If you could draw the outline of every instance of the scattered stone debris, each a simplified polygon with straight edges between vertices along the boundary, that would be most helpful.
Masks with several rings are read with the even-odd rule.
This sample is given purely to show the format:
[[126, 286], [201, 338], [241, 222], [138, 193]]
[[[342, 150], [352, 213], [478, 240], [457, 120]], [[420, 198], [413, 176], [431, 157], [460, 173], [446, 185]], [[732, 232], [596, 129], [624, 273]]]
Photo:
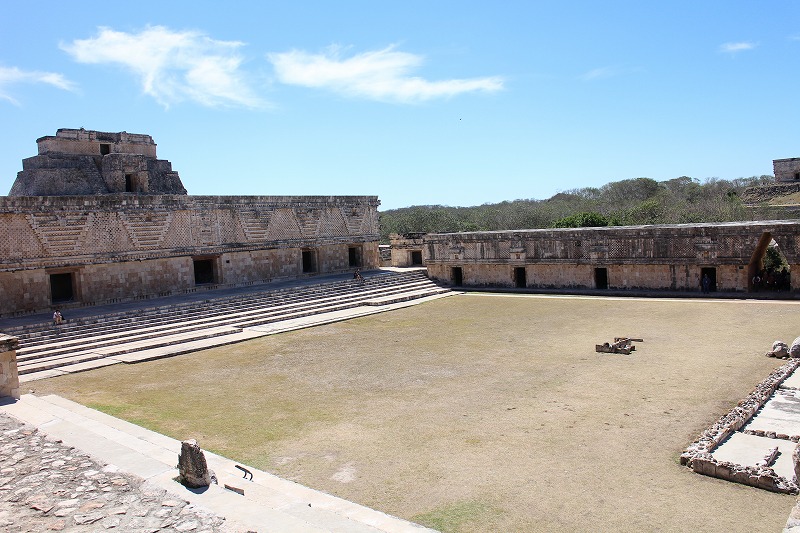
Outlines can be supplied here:
[[607, 343], [596, 345], [596, 352], [601, 353], [615, 353], [628, 355], [636, 349], [632, 342], [643, 342], [643, 339], [638, 339], [626, 337], [615, 337], [613, 343]]
[[206, 487], [210, 485], [212, 481], [216, 482], [216, 477], [213, 471], [209, 470], [207, 464], [204, 454], [199, 445], [195, 439], [189, 439], [182, 442], [180, 455], [178, 459], [179, 481], [184, 485], [190, 488], [197, 488]]
[[113, 465], [103, 465], [86, 454], [59, 441], [48, 439], [32, 426], [25, 425], [6, 415], [0, 413], [0, 531], [45, 533], [49, 531], [81, 532], [110, 530], [119, 531], [188, 532], [205, 533], [229, 531], [225, 524], [225, 519], [132, 475], [118, 471]]
[[776, 340], [772, 345], [772, 349], [764, 355], [768, 357], [783, 358], [787, 358], [789, 355], [789, 348], [786, 343]]
[[[740, 430], [772, 396], [787, 377], [800, 367], [800, 360], [793, 359], [772, 372], [768, 377], [757, 386], [755, 390], [709, 428], [702, 433], [698, 439], [689, 446], [680, 458], [680, 464], [692, 468], [695, 472], [776, 492], [798, 494], [797, 476], [790, 480], [778, 475], [771, 467], [777, 457], [777, 449], [771, 451], [758, 466], [744, 466], [724, 461], [718, 461], [712, 456], [712, 452], [733, 433]], [[792, 457], [800, 458], [796, 449]], [[800, 466], [794, 462], [796, 473]], [[797, 441], [791, 437], [787, 440]]]

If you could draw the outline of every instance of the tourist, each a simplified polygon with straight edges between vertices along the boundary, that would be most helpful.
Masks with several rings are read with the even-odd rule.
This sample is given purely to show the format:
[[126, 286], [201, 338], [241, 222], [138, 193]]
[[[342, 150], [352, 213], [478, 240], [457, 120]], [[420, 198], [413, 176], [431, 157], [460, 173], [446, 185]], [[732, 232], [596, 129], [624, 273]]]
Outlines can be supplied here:
[[703, 274], [702, 281], [702, 291], [704, 294], [708, 294], [710, 292], [711, 280], [708, 274]]
[[60, 310], [56, 309], [53, 314], [53, 321], [55, 326], [59, 326], [62, 324], [63, 320], [62, 313], [61, 315]]
[[354, 279], [359, 281], [363, 281], [363, 278], [360, 272], [360, 269], [356, 269], [354, 273]]

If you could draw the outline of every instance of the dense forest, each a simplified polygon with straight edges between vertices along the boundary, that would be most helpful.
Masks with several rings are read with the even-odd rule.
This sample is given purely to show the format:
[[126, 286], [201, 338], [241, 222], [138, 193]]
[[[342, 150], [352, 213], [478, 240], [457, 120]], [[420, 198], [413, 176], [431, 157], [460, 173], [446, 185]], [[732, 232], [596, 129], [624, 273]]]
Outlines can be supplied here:
[[561, 192], [546, 200], [524, 199], [470, 207], [418, 206], [389, 210], [380, 213], [381, 240], [387, 242], [390, 233], [483, 231], [556, 227], [575, 227], [680, 223], [716, 222], [795, 217], [779, 208], [762, 207], [754, 208], [745, 206], [740, 197], [747, 187], [765, 185], [775, 182], [773, 177], [765, 175], [731, 180], [709, 179], [702, 181], [685, 176], [660, 182], [647, 178], [631, 179], [609, 183], [599, 188], [583, 188]]

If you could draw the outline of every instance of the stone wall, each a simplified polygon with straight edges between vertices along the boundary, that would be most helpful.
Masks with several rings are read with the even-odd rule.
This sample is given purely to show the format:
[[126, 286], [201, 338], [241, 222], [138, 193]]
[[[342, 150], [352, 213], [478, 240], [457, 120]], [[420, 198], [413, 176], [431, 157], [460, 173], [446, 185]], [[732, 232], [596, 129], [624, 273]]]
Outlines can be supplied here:
[[0, 398], [5, 397], [20, 398], [19, 381], [17, 366], [16, 351], [18, 347], [18, 341], [16, 337], [0, 334]]
[[800, 181], [800, 158], [789, 158], [785, 159], [773, 160], [774, 175], [777, 181], [782, 182], [796, 182]]
[[800, 289], [800, 221], [757, 221], [735, 223], [589, 228], [574, 228], [444, 234], [429, 234], [423, 237], [423, 255], [430, 277], [444, 283], [453, 283], [453, 268], [461, 268], [463, 286], [517, 287], [519, 268], [525, 268], [525, 288], [598, 288], [598, 269], [604, 269], [608, 289], [641, 289], [699, 291], [703, 268], [713, 269], [716, 279], [716, 291], [748, 291], [753, 274], [759, 269], [767, 246], [774, 238], [793, 270], [792, 290]]
[[[258, 197], [105, 195], [65, 197], [0, 197], [0, 314], [7, 315], [43, 310], [51, 307], [51, 276], [65, 273], [70, 279], [73, 301], [58, 303], [66, 307], [169, 294], [195, 288], [195, 259], [212, 261], [215, 285], [230, 286], [351, 270], [349, 248], [359, 248], [360, 268], [367, 269], [379, 267], [377, 197]], [[315, 255], [314, 269], [303, 272], [302, 250], [310, 251]]]
[[390, 234], [391, 256], [391, 267], [398, 267], [423, 266], [424, 260], [420, 263], [414, 264], [413, 255], [417, 251], [421, 255], [422, 253], [424, 233], [412, 233], [408, 234]]

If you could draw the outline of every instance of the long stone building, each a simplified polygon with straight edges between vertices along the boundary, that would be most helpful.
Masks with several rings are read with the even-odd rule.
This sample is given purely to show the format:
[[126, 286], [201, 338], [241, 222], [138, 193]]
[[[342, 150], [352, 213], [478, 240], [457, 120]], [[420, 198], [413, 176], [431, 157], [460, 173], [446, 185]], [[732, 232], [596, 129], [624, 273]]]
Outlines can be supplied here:
[[156, 159], [155, 145], [149, 136], [60, 129], [56, 136], [39, 138], [39, 155], [25, 160], [9, 197], [0, 197], [0, 315], [6, 316], [61, 307], [106, 303], [192, 291], [202, 288], [243, 285], [379, 266], [377, 196], [188, 196], [170, 162]]
[[[699, 291], [703, 275], [709, 276], [711, 290], [743, 292], [754, 290], [753, 279], [760, 270], [768, 247], [777, 245], [794, 273], [800, 272], [800, 220], [747, 222], [588, 228], [547, 229], [443, 234], [428, 234], [423, 237], [423, 258], [431, 278], [447, 284], [483, 287], [614, 289], [646, 289], [680, 291]], [[800, 290], [800, 275], [791, 276], [791, 291]]]

